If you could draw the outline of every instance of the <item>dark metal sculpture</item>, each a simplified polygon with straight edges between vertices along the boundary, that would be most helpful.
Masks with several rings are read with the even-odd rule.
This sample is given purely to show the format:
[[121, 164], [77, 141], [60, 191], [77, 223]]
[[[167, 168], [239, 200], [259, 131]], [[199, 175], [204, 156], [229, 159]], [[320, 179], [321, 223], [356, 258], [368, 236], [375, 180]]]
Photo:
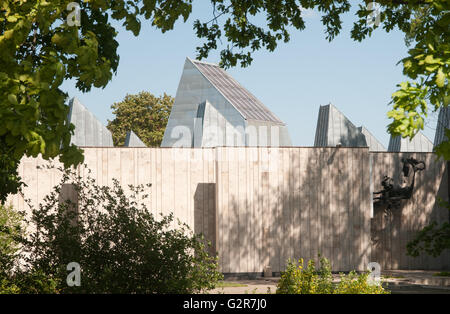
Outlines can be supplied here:
[[383, 187], [382, 191], [372, 193], [375, 195], [380, 195], [373, 198], [375, 204], [379, 204], [379, 203], [387, 205], [387, 210], [390, 211], [393, 207], [397, 207], [400, 205], [400, 201], [405, 199], [409, 199], [412, 197], [415, 181], [415, 177], [416, 173], [425, 169], [427, 167], [423, 161], [418, 161], [412, 157], [407, 159], [402, 159], [403, 166], [402, 170], [404, 177], [409, 177], [411, 168], [413, 172], [411, 184], [409, 186], [403, 187], [398, 185], [394, 186], [392, 177], [384, 176], [381, 184]]

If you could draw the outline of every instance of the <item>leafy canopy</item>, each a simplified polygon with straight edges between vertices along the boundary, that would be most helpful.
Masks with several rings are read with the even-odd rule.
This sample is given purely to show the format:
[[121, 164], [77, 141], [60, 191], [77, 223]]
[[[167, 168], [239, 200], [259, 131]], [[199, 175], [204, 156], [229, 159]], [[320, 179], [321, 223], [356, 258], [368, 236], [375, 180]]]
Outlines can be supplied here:
[[23, 184], [18, 172], [18, 166], [20, 159], [14, 157], [9, 155], [8, 149], [6, 149], [6, 145], [3, 138], [0, 137], [0, 185], [1, 189], [0, 198], [0, 204], [6, 203], [7, 195], [10, 193], [16, 193], [19, 189], [20, 191]]
[[116, 40], [117, 32], [111, 24], [111, 20], [121, 21], [126, 29], [138, 36], [140, 29], [140, 18], [151, 19], [154, 25], [164, 31], [171, 29], [175, 21], [181, 16], [186, 20], [191, 10], [190, 1], [120, 1], [94, 0], [78, 1], [81, 8], [81, 24], [66, 22], [75, 13], [67, 8], [71, 0], [37, 0], [33, 1], [19, 0], [0, 1], [0, 142], [2, 146], [2, 164], [7, 164], [10, 172], [0, 183], [0, 198], [3, 202], [9, 193], [15, 193], [20, 187], [20, 180], [17, 176], [18, 161], [25, 155], [35, 157], [40, 154], [45, 159], [50, 159], [58, 156], [65, 166], [76, 165], [83, 161], [82, 151], [69, 143], [74, 126], [67, 122], [68, 107], [65, 103], [67, 96], [60, 88], [64, 80], [73, 79], [81, 92], [88, 92], [93, 86], [99, 88], [105, 87], [117, 70], [119, 59], [117, 52], [118, 44]]
[[114, 145], [119, 146], [123, 146], [125, 141], [127, 131], [132, 130], [148, 147], [159, 147], [161, 143], [174, 100], [173, 97], [164, 94], [163, 96], [157, 97], [148, 92], [142, 92], [136, 95], [127, 95], [124, 100], [111, 106], [116, 117], [113, 121], [108, 121], [107, 127], [113, 135]]

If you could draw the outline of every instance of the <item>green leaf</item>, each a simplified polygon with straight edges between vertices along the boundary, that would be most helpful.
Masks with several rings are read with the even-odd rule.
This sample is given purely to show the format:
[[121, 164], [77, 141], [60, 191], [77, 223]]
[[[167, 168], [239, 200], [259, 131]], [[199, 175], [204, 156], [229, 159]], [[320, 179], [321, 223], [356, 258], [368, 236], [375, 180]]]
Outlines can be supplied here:
[[436, 80], [436, 85], [441, 88], [444, 87], [445, 81], [445, 75], [441, 68], [439, 68], [438, 73], [437, 71], [435, 82]]
[[16, 95], [10, 94], [8, 96], [8, 101], [13, 105], [18, 105], [18, 103]]

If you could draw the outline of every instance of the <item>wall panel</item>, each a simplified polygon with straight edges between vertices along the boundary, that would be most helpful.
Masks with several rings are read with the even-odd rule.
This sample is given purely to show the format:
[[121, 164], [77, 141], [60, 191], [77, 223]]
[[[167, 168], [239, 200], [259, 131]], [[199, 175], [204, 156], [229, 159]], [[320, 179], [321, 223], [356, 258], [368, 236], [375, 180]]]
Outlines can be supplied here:
[[[367, 148], [348, 148], [324, 147], [316, 148], [298, 147], [280, 148], [268, 147], [236, 148], [229, 147], [216, 149], [174, 148], [85, 148], [85, 162], [98, 183], [111, 185], [114, 177], [127, 189], [128, 184], [152, 184], [146, 204], [154, 215], [174, 213], [175, 217], [186, 223], [197, 233], [202, 233], [213, 245], [211, 252], [219, 251], [219, 266], [224, 273], [262, 273], [265, 266], [270, 266], [273, 272], [284, 271], [288, 259], [318, 260], [319, 253], [331, 260], [333, 271], [364, 270], [369, 262], [379, 262], [382, 269], [449, 269], [450, 256], [448, 252], [438, 258], [423, 256], [414, 259], [406, 255], [406, 245], [420, 229], [432, 221], [448, 221], [448, 211], [438, 206], [436, 196], [448, 199], [448, 184], [445, 164], [430, 153], [369, 153]], [[415, 189], [412, 199], [403, 201], [401, 208], [386, 216], [383, 208], [374, 207], [374, 216], [371, 220], [371, 178], [376, 192], [380, 190], [383, 175], [394, 177], [396, 184], [402, 184], [401, 160], [410, 156], [426, 161], [427, 169], [416, 176]], [[44, 168], [50, 163], [39, 158], [24, 158], [18, 170], [28, 186], [24, 188], [24, 194], [35, 208], [61, 179], [59, 171]], [[15, 208], [24, 211], [28, 208], [21, 194], [8, 198]], [[77, 168], [82, 177], [89, 174], [83, 168]]]

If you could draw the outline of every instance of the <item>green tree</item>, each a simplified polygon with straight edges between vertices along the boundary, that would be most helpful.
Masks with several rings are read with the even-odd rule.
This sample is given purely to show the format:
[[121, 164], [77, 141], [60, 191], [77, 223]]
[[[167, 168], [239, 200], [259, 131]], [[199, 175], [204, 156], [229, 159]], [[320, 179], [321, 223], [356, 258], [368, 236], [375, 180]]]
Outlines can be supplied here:
[[21, 188], [24, 184], [21, 180], [21, 178], [18, 173], [18, 166], [21, 160], [12, 155], [5, 144], [5, 140], [4, 137], [0, 137], [0, 185], [1, 189], [0, 198], [0, 205], [5, 204], [6, 200], [9, 193], [15, 193], [21, 190]]
[[[0, 1], [0, 140], [4, 146], [1, 153], [6, 154], [11, 158], [7, 162], [12, 165], [10, 178], [14, 179], [19, 160], [25, 155], [35, 157], [40, 154], [45, 159], [59, 157], [66, 167], [78, 164], [83, 161], [82, 151], [69, 143], [74, 126], [66, 121], [68, 107], [65, 103], [67, 96], [60, 88], [64, 80], [74, 79], [77, 87], [81, 92], [87, 92], [93, 87], [105, 87], [117, 70], [119, 59], [117, 52], [118, 44], [116, 40], [117, 32], [110, 22], [114, 20], [120, 21], [125, 28], [137, 36], [140, 32], [141, 18], [151, 20], [154, 25], [163, 31], [171, 29], [178, 18], [182, 17], [186, 20], [191, 10], [191, 1], [165, 0], [147, 1], [93, 0], [79, 1], [81, 20], [79, 24], [73, 6], [68, 5], [74, 0], [37, 0], [33, 1], [15, 0]], [[0, 185], [0, 200], [6, 198], [7, 194], [17, 192], [13, 182], [1, 180]]]
[[39, 270], [27, 271], [22, 270], [24, 259], [24, 254], [23, 249], [26, 242], [26, 224], [24, 224], [24, 214], [15, 210], [10, 206], [6, 206], [0, 205], [0, 294], [33, 293], [59, 293], [56, 288], [58, 281]]
[[143, 91], [136, 95], [127, 95], [122, 102], [114, 103], [111, 107], [116, 117], [113, 121], [108, 121], [107, 127], [112, 133], [115, 146], [123, 146], [125, 141], [127, 131], [132, 130], [148, 147], [159, 147], [161, 143], [174, 100], [173, 97], [166, 95], [156, 97], [151, 93]]

